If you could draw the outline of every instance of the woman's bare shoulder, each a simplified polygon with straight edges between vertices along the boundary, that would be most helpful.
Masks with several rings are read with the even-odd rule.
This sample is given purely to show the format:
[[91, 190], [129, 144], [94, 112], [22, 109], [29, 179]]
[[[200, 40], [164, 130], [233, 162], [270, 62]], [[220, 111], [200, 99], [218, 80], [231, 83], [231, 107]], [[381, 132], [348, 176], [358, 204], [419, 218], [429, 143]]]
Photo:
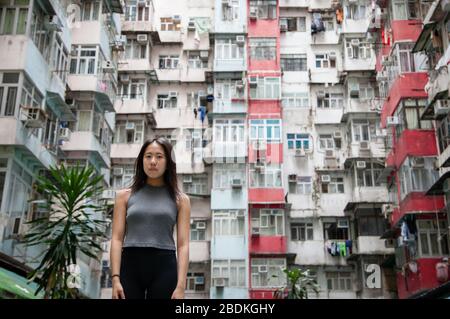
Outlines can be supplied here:
[[186, 193], [180, 192], [180, 193], [177, 200], [177, 204], [179, 208], [186, 205], [190, 205], [190, 199], [188, 195]]
[[121, 189], [116, 191], [116, 198], [120, 201], [124, 201], [126, 202], [129, 198], [131, 194], [131, 188], [127, 188], [125, 189]]

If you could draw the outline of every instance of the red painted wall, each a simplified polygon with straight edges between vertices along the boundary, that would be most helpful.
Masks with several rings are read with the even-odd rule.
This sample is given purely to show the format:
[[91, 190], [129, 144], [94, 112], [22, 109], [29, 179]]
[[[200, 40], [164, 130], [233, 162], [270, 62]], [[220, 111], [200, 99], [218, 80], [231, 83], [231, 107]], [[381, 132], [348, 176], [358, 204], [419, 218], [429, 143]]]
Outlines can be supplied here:
[[270, 118], [281, 118], [281, 104], [280, 100], [249, 100], [248, 112], [249, 114], [249, 119]]
[[285, 254], [287, 251], [287, 236], [267, 236], [261, 235], [259, 236], [251, 236], [250, 243], [250, 253], [276, 253]]
[[375, 69], [377, 72], [381, 70], [382, 66], [381, 67], [381, 62], [382, 56], [386, 56], [390, 54], [391, 46], [387, 45], [383, 45], [382, 49], [381, 50], [376, 59], [376, 64]]
[[[281, 143], [276, 143], [274, 144], [266, 144], [266, 162], [267, 164], [274, 163], [282, 163], [283, 161], [283, 144]], [[257, 151], [253, 149], [252, 145], [250, 143], [249, 147], [248, 158], [248, 162], [251, 163], [255, 163], [256, 161], [256, 157]]]
[[403, 276], [401, 272], [397, 272], [397, 284], [398, 294], [399, 298], [403, 299], [413, 295], [420, 292], [420, 291], [440, 286], [442, 283], [438, 282], [436, 278], [436, 273], [435, 266], [437, 262], [441, 261], [441, 258], [421, 258], [416, 260], [418, 264], [418, 270], [415, 274], [408, 270], [406, 272], [406, 276]]
[[395, 80], [389, 92], [388, 97], [385, 101], [382, 109], [381, 116], [381, 126], [384, 127], [386, 126], [386, 117], [391, 116], [395, 111], [401, 99], [408, 98], [427, 98], [427, 93], [423, 90], [428, 80], [428, 76], [427, 73], [421, 72], [415, 72], [413, 73], [404, 73]]
[[274, 299], [273, 296], [275, 289], [269, 290], [271, 289], [262, 290], [264, 289], [252, 289], [249, 294], [250, 299]]
[[283, 203], [285, 202], [285, 198], [284, 189], [282, 188], [249, 188], [248, 191], [248, 199], [249, 203]]
[[409, 156], [433, 156], [438, 154], [436, 142], [435, 131], [433, 130], [404, 130], [397, 141], [394, 141], [394, 148], [388, 156], [388, 160], [393, 162], [396, 168], [400, 167], [408, 155]]
[[432, 212], [436, 212], [444, 208], [445, 204], [443, 196], [426, 196], [424, 192], [411, 192], [400, 202], [399, 209], [394, 211], [392, 215], [392, 225], [395, 225], [405, 214], [410, 213]]
[[393, 38], [393, 42], [401, 41], [405, 41], [410, 40], [408, 41], [416, 42], [421, 32], [422, 28], [422, 20], [395, 20], [391, 21], [391, 25]]

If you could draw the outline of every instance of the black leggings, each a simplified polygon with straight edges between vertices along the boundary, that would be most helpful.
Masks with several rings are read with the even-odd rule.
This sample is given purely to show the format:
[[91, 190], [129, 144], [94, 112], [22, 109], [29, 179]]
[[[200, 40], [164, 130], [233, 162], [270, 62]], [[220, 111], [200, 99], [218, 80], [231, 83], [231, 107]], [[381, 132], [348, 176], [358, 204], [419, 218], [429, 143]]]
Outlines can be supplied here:
[[177, 285], [177, 262], [175, 250], [160, 249], [151, 247], [127, 247], [122, 250], [120, 277], [120, 281], [124, 290], [125, 299], [170, 299]]

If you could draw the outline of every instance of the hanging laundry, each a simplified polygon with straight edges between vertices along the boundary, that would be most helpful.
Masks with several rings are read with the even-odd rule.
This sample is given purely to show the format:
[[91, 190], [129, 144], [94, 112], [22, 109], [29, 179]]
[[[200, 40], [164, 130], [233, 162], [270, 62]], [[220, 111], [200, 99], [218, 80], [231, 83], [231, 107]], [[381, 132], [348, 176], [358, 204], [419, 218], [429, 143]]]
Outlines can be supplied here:
[[340, 256], [341, 256], [345, 257], [346, 255], [346, 247], [345, 242], [340, 242], [339, 244], [340, 252]]
[[336, 244], [335, 242], [331, 242], [331, 255], [334, 256], [336, 255]]
[[352, 241], [350, 240], [346, 240], [345, 243], [346, 248], [347, 252], [348, 255], [352, 254]]
[[194, 108], [193, 112], [194, 112], [195, 119], [197, 119], [197, 117], [198, 113], [197, 108]]
[[204, 106], [200, 106], [200, 119], [202, 122], [202, 124], [204, 120], [206, 115], [206, 107]]
[[409, 229], [406, 222], [404, 221], [403, 220], [401, 227], [401, 236], [404, 241], [407, 241], [409, 239], [410, 235]]

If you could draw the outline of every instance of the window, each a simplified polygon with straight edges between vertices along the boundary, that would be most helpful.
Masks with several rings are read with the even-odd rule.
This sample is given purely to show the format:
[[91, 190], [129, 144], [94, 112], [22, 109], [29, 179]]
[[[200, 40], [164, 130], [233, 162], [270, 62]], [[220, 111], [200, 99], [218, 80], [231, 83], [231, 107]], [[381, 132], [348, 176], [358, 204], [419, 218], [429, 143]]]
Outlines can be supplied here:
[[44, 59], [48, 61], [50, 50], [50, 36], [52, 33], [48, 31], [45, 27], [44, 21], [49, 18], [41, 9], [39, 5], [35, 5], [33, 11], [31, 19], [30, 30], [30, 36], [36, 46], [41, 53]]
[[378, 237], [382, 235], [387, 228], [385, 220], [378, 211], [378, 214], [370, 215], [359, 215], [357, 220], [358, 230], [358, 236], [376, 236]]
[[373, 138], [376, 134], [376, 128], [377, 124], [375, 120], [358, 120], [356, 119], [352, 121], [352, 123], [353, 141], [357, 142], [364, 141], [370, 141], [372, 136]]
[[176, 108], [177, 106], [177, 96], [171, 96], [168, 94], [158, 94], [157, 97], [157, 105], [158, 109], [163, 109]]
[[349, 19], [354, 20], [358, 20], [365, 19], [366, 17], [366, 6], [363, 4], [350, 4], [346, 6], [345, 7], [346, 13], [346, 18]]
[[315, 57], [316, 64], [316, 68], [335, 68], [336, 66], [336, 62], [335, 55], [327, 54], [316, 54]]
[[84, 21], [95, 21], [99, 19], [99, 15], [100, 1], [96, 0], [90, 0], [86, 1], [83, 1], [81, 7], [81, 20]]
[[189, 272], [187, 273], [186, 282], [186, 291], [204, 291], [205, 289], [205, 278], [204, 273], [193, 273]]
[[75, 56], [72, 56], [71, 63], [70, 74], [79, 74], [84, 75], [91, 74], [97, 74], [98, 70], [97, 71], [98, 51], [97, 47], [85, 46], [73, 46], [73, 51], [75, 52]]
[[162, 69], [174, 69], [178, 68], [179, 60], [179, 56], [160, 56], [159, 59], [159, 68]]
[[226, 6], [222, 6], [222, 20], [225, 21], [229, 21], [238, 20], [239, 18], [239, 0], [231, 0], [231, 1], [230, 5]]
[[243, 88], [241, 89], [237, 87], [237, 81], [233, 80], [218, 80], [215, 82], [215, 86], [214, 90], [215, 94], [215, 99], [223, 100], [240, 99], [244, 98], [244, 92], [245, 90]]
[[27, 25], [28, 12], [29, 0], [16, 1], [5, 0], [1, 2], [2, 7], [0, 7], [0, 34], [12, 35], [13, 34], [25, 34]]
[[324, 222], [324, 236], [325, 240], [346, 240], [350, 239], [349, 232], [348, 220], [344, 219], [340, 219], [333, 222]]
[[339, 193], [344, 193], [344, 181], [343, 177], [339, 177], [331, 176], [330, 178], [330, 182], [328, 182], [322, 181], [321, 183], [322, 193], [334, 194]]
[[235, 38], [231, 39], [217, 39], [215, 43], [215, 59], [218, 60], [230, 60], [243, 59], [244, 55], [244, 46], [239, 46], [236, 42]]
[[250, 140], [261, 140], [266, 141], [269, 143], [277, 143], [281, 142], [281, 119], [259, 119], [257, 120], [250, 120]]
[[122, 121], [118, 121], [116, 125], [115, 143], [124, 143], [128, 144], [141, 143], [143, 142], [144, 130], [144, 123], [141, 121], [130, 121], [126, 122]]
[[413, 130], [422, 129], [432, 129], [433, 125], [431, 120], [421, 120], [420, 115], [427, 102], [425, 99], [407, 99], [401, 101], [400, 105], [397, 109], [395, 115], [398, 116], [399, 124], [395, 126], [395, 130], [397, 138], [400, 136], [405, 129], [415, 129]]
[[306, 18], [304, 17], [289, 17], [285, 18], [280, 18], [280, 25], [286, 25], [287, 27], [286, 31], [293, 32], [291, 31], [305, 32], [306, 30]]
[[257, 77], [257, 83], [256, 87], [250, 87], [250, 97], [253, 99], [280, 99], [280, 78], [276, 77]]
[[208, 178], [206, 175], [200, 174], [202, 175], [185, 175], [183, 178], [183, 189], [184, 189], [186, 193], [196, 195], [208, 195]]
[[[434, 170], [433, 162], [434, 158], [430, 157], [431, 158], [425, 157], [423, 161], [422, 165], [415, 165], [412, 158], [405, 162], [400, 168], [399, 176], [400, 182], [401, 196], [402, 200], [408, 193], [413, 192], [424, 192], [428, 190], [435, 182], [438, 178], [439, 174], [438, 171]], [[414, 161], [417, 162], [416, 158]]]
[[213, 216], [214, 232], [215, 236], [243, 236], [244, 234], [245, 220], [243, 215], [244, 211], [233, 210], [231, 211], [214, 211]]
[[20, 73], [0, 73], [0, 116], [15, 116], [16, 112], [17, 105], [18, 85]]
[[196, 51], [190, 51], [188, 54], [188, 67], [194, 69], [207, 68], [208, 61], [206, 61], [200, 58], [200, 52]]
[[289, 180], [289, 193], [296, 194], [306, 195], [310, 195], [311, 194], [312, 184], [312, 180], [311, 176], [296, 176], [296, 180], [295, 181]]
[[313, 240], [313, 223], [291, 223], [291, 240], [296, 241], [300, 241]]
[[[118, 167], [116, 166], [112, 168], [113, 182], [113, 187], [117, 189], [128, 187], [130, 186], [133, 180], [134, 174], [134, 168], [131, 164], [126, 166]], [[117, 168], [122, 168], [123, 170], [123, 174], [118, 175], [114, 174], [114, 169]]]
[[281, 69], [284, 71], [307, 71], [307, 59], [306, 54], [282, 54], [281, 57]]
[[347, 38], [346, 41], [346, 50], [348, 58], [353, 59], [370, 59], [372, 55], [372, 47], [371, 43], [366, 42], [366, 38], [352, 38], [354, 39]]
[[137, 5], [137, 0], [129, 0], [131, 1], [127, 1], [127, 5], [125, 9], [125, 20], [128, 21], [149, 21], [149, 16], [150, 8], [148, 0], [145, 6], [139, 5]]
[[191, 92], [187, 93], [187, 104], [188, 108], [192, 108], [190, 109], [196, 108], [200, 106], [200, 102], [201, 98], [205, 96], [205, 92], [203, 91], [199, 91], [195, 92]]
[[265, 165], [264, 171], [259, 171], [261, 170], [256, 169], [254, 165], [251, 165], [249, 173], [250, 183], [250, 187], [255, 188], [271, 188], [278, 187], [276, 188], [282, 187], [282, 176], [281, 167], [278, 165]]
[[277, 17], [277, 0], [250, 0], [250, 12], [254, 7], [257, 11], [257, 15], [258, 19], [276, 19]]
[[[437, 122], [438, 127], [437, 128], [438, 146], [439, 144], [440, 153], [441, 153], [447, 148], [450, 143], [450, 113], [446, 113], [448, 115], [439, 122]], [[0, 102], [1, 100], [1, 88], [0, 90]]]
[[322, 17], [322, 21], [324, 25], [325, 31], [333, 31], [334, 29], [334, 18], [330, 17]]
[[[448, 231], [447, 222], [444, 220], [417, 220], [418, 236], [419, 250], [421, 256], [433, 256], [438, 257], [445, 256], [449, 254], [448, 240]], [[438, 237], [442, 236], [442, 238]]]
[[214, 143], [229, 143], [244, 142], [245, 134], [245, 126], [242, 120], [225, 120], [217, 119], [214, 123], [213, 132], [214, 130]]
[[127, 39], [127, 42], [125, 46], [124, 57], [126, 59], [146, 59], [147, 57], [147, 48], [148, 44], [143, 44], [139, 43], [136, 39]]
[[226, 278], [226, 286], [231, 287], [245, 287], [246, 285], [245, 274], [247, 273], [245, 265], [245, 260], [212, 260], [212, 273], [211, 277], [214, 285], [214, 278]]
[[394, 20], [400, 20], [423, 19], [428, 10], [429, 3], [422, 3], [416, 0], [392, 0], [392, 11]]
[[319, 135], [319, 146], [321, 150], [334, 150], [335, 148], [335, 141], [331, 134], [323, 134]]
[[24, 79], [22, 90], [21, 101], [21, 105], [28, 107], [34, 107], [41, 108], [42, 106], [43, 97], [31, 81], [25, 76]]
[[118, 92], [120, 96], [121, 99], [131, 99], [146, 100], [146, 91], [147, 87], [146, 80], [144, 79], [131, 79], [129, 83], [120, 83], [118, 88]]
[[233, 179], [240, 179], [245, 188], [246, 180], [244, 177], [245, 169], [243, 165], [239, 164], [216, 164], [213, 176], [214, 180], [213, 181], [213, 188], [221, 188], [223, 189], [231, 187], [231, 183]]
[[352, 290], [352, 280], [351, 273], [349, 272], [326, 272], [327, 285], [327, 289], [330, 290], [344, 291], [348, 291]]
[[205, 240], [206, 230], [206, 221], [194, 221], [190, 226], [190, 240], [193, 241], [203, 241]]
[[381, 186], [380, 181], [376, 182], [381, 173], [384, 168], [384, 166], [380, 164], [371, 162], [366, 162], [366, 168], [364, 169], [357, 169], [357, 185], [361, 187], [368, 187]]
[[344, 103], [344, 98], [343, 93], [327, 93], [323, 91], [319, 91], [318, 93], [317, 91], [317, 107], [320, 108], [342, 108]]
[[254, 210], [252, 213], [251, 228], [260, 228], [260, 234], [268, 236], [280, 236], [284, 235], [284, 214], [283, 210], [277, 209], [262, 209], [258, 210]]
[[256, 60], [275, 60], [277, 55], [276, 46], [276, 38], [249, 38], [250, 55], [251, 59]]
[[161, 18], [161, 31], [179, 31], [181, 28], [181, 24], [180, 22], [176, 22], [171, 18], [173, 17], [164, 17], [166, 18]]
[[54, 71], [63, 82], [64, 84], [66, 81], [68, 68], [68, 64], [69, 54], [67, 49], [65, 48], [63, 43], [57, 34], [53, 43], [53, 48], [52, 59], [51, 64]]
[[305, 108], [309, 108], [309, 94], [306, 92], [301, 92], [295, 93], [287, 92], [282, 94], [282, 106], [285, 107]]
[[283, 271], [286, 267], [286, 260], [281, 258], [251, 258], [251, 265], [252, 287], [278, 287], [285, 286], [287, 281], [286, 275]]
[[414, 58], [414, 54], [411, 52], [413, 47], [414, 47], [414, 43], [398, 43], [396, 47], [396, 54], [395, 59], [399, 60], [400, 72], [404, 73], [405, 72], [415, 72], [416, 68]]
[[288, 133], [287, 136], [288, 145], [288, 149], [302, 149], [306, 151], [310, 150], [310, 139], [311, 139], [309, 134], [298, 134]]

